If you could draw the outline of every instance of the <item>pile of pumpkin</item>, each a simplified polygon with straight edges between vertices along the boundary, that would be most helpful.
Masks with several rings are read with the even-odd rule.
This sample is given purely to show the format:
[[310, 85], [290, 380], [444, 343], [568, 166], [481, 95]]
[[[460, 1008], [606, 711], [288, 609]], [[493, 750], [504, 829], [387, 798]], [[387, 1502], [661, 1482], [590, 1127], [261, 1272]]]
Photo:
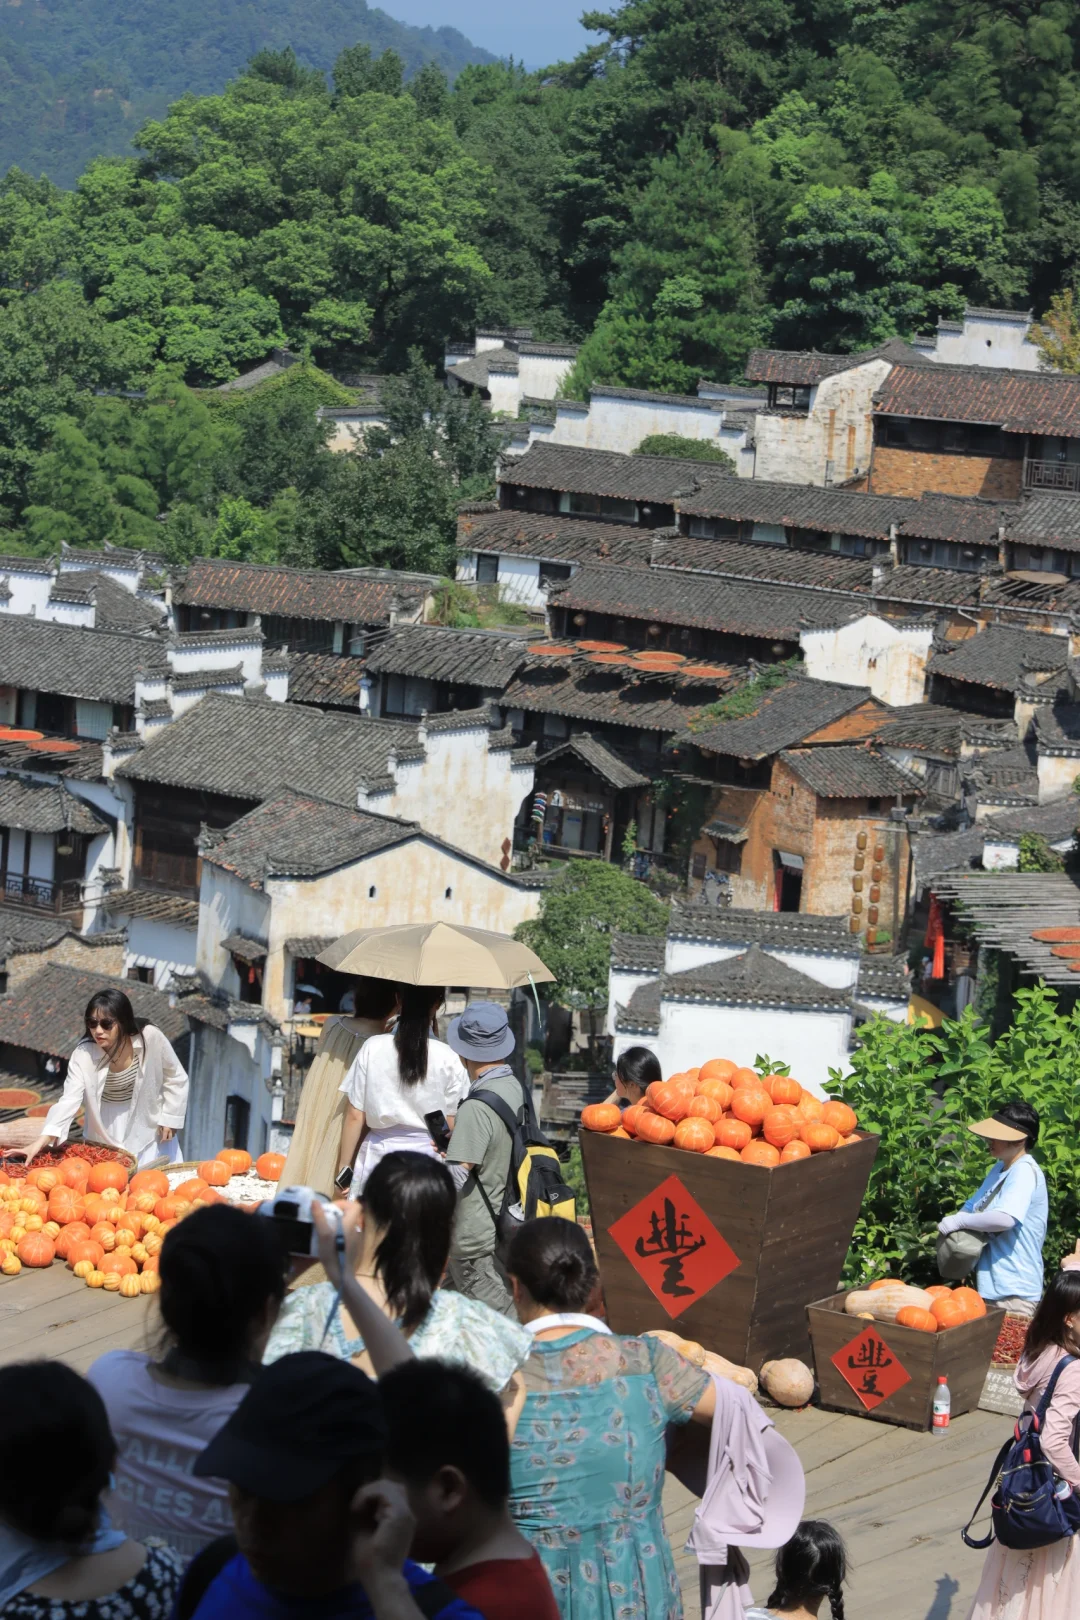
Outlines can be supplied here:
[[585, 1106], [580, 1119], [584, 1128], [618, 1137], [630, 1138], [769, 1168], [857, 1142], [855, 1112], [843, 1101], [822, 1101], [787, 1074], [763, 1075], [726, 1059], [714, 1059], [648, 1087], [645, 1100], [622, 1111], [613, 1102]]
[[104, 1289], [129, 1299], [157, 1291], [159, 1258], [165, 1235], [192, 1210], [224, 1199], [215, 1189], [251, 1168], [251, 1156], [242, 1150], [222, 1149], [215, 1159], [199, 1164], [198, 1175], [172, 1189], [164, 1171], [147, 1169], [130, 1176], [124, 1165], [109, 1161], [92, 1164], [76, 1156], [65, 1157], [59, 1164], [31, 1169], [24, 1179], [13, 1180], [0, 1170], [0, 1274], [12, 1278], [25, 1268], [45, 1268], [60, 1258], [87, 1287]]
[[987, 1314], [985, 1302], [975, 1289], [965, 1286], [951, 1288], [945, 1285], [934, 1285], [926, 1290], [906, 1285], [898, 1279], [885, 1278], [872, 1283], [868, 1289], [849, 1292], [845, 1302], [845, 1312], [856, 1317], [892, 1323], [919, 1331], [937, 1333], [983, 1317]]

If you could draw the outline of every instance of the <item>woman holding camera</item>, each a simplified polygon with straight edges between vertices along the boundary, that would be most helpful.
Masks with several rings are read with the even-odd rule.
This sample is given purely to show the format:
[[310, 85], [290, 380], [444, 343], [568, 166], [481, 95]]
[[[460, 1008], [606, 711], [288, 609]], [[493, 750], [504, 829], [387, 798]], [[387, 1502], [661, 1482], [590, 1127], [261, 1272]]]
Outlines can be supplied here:
[[182, 1157], [176, 1133], [185, 1123], [189, 1079], [167, 1037], [153, 1024], [138, 1025], [129, 996], [111, 987], [94, 994], [84, 1012], [85, 1034], [72, 1054], [62, 1094], [45, 1118], [42, 1134], [20, 1154], [29, 1162], [43, 1149], [64, 1141], [80, 1108], [85, 1109], [85, 1140], [124, 1150], [135, 1158], [140, 1168], [164, 1157], [176, 1164]]
[[104, 1401], [119, 1449], [108, 1504], [114, 1522], [136, 1538], [158, 1537], [189, 1556], [232, 1528], [225, 1483], [192, 1476], [193, 1462], [240, 1403], [256, 1373], [285, 1292], [287, 1257], [272, 1223], [223, 1204], [196, 1210], [168, 1234], [161, 1250], [159, 1303], [165, 1334], [157, 1356], [131, 1350], [111, 1350], [94, 1361], [87, 1376]]

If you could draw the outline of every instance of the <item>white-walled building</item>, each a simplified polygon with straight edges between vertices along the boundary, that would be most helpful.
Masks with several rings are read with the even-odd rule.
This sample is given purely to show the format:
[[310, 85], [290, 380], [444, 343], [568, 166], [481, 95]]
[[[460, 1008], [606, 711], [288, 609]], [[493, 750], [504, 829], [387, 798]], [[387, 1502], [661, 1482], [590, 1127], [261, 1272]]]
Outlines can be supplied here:
[[477, 392], [494, 413], [516, 418], [520, 406], [525, 400], [553, 401], [576, 359], [577, 349], [571, 345], [533, 341], [531, 328], [477, 330], [473, 344], [448, 344], [444, 357], [447, 385], [452, 391]]
[[939, 319], [934, 335], [913, 337], [911, 347], [935, 362], [1035, 371], [1043, 369], [1039, 350], [1029, 338], [1033, 312], [1002, 310], [968, 306], [961, 321]]
[[815, 626], [800, 632], [800, 645], [806, 670], [810, 678], [869, 689], [873, 696], [894, 707], [918, 704], [925, 699], [927, 666], [934, 640], [935, 626], [933, 619], [887, 620], [875, 614], [865, 614], [834, 626]]

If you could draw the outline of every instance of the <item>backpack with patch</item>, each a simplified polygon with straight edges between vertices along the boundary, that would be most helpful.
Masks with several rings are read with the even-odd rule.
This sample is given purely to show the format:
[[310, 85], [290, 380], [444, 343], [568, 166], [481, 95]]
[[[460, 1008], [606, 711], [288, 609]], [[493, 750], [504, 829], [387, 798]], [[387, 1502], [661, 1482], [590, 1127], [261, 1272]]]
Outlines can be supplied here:
[[498, 1117], [511, 1138], [510, 1168], [500, 1210], [496, 1212], [477, 1173], [475, 1177], [477, 1187], [494, 1224], [497, 1237], [497, 1254], [502, 1258], [513, 1236], [525, 1221], [538, 1217], [557, 1216], [573, 1221], [576, 1217], [575, 1194], [564, 1182], [558, 1154], [541, 1130], [530, 1096], [522, 1086], [522, 1105], [516, 1112], [493, 1091], [470, 1091], [468, 1100], [483, 1103]]
[[[1059, 1361], [1035, 1412], [1023, 1414], [1014, 1427], [1014, 1438], [1005, 1443], [992, 1466], [989, 1482], [961, 1535], [967, 1545], [975, 1549], [987, 1548], [995, 1538], [1002, 1546], [1019, 1550], [1035, 1549], [1071, 1537], [1080, 1530], [1080, 1494], [1060, 1478], [1042, 1452], [1041, 1433], [1060, 1373], [1076, 1358], [1065, 1353]], [[987, 1496], [997, 1487], [991, 1499], [992, 1528], [985, 1538], [974, 1538], [968, 1533]], [[1080, 1421], [1079, 1413], [1072, 1429], [1072, 1454], [1077, 1455]]]

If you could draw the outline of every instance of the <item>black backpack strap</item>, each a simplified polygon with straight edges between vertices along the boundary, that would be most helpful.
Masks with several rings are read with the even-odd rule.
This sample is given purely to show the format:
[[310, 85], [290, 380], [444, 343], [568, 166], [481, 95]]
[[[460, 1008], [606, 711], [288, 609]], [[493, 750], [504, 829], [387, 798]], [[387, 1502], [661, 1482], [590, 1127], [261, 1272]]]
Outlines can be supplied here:
[[410, 1585], [410, 1594], [414, 1603], [426, 1620], [434, 1620], [453, 1604], [461, 1602], [457, 1594], [443, 1582], [433, 1577], [421, 1585]]
[[972, 1549], [981, 1550], [988, 1548], [994, 1540], [994, 1532], [993, 1525], [985, 1538], [974, 1538], [969, 1533], [972, 1525], [979, 1515], [985, 1501], [997, 1483], [1002, 1466], [1015, 1443], [1014, 1438], [1009, 1438], [1003, 1444], [993, 1463], [987, 1484], [969, 1520], [960, 1533], [965, 1544]]
[[[524, 1121], [512, 1111], [509, 1105], [494, 1092], [481, 1090], [470, 1092], [467, 1099], [481, 1102], [495, 1113], [512, 1137], [516, 1135], [522, 1130]], [[527, 1109], [523, 1098], [522, 1113]]]
[[212, 1541], [193, 1558], [184, 1574], [176, 1599], [172, 1620], [192, 1620], [210, 1586], [225, 1567], [237, 1554], [240, 1548], [234, 1535], [225, 1535]]
[[[503, 1099], [492, 1091], [471, 1091], [461, 1105], [466, 1101], [477, 1101], [489, 1108], [504, 1126], [511, 1138], [511, 1145], [522, 1130], [523, 1122]], [[498, 1240], [502, 1212], [513, 1199], [511, 1189], [516, 1186], [515, 1175], [516, 1170], [512, 1152], [506, 1187], [504, 1188], [502, 1209], [497, 1214], [483, 1185], [478, 1166], [473, 1169], [473, 1180], [490, 1217]], [[522, 1113], [527, 1112], [527, 1100], [523, 1096]]]

